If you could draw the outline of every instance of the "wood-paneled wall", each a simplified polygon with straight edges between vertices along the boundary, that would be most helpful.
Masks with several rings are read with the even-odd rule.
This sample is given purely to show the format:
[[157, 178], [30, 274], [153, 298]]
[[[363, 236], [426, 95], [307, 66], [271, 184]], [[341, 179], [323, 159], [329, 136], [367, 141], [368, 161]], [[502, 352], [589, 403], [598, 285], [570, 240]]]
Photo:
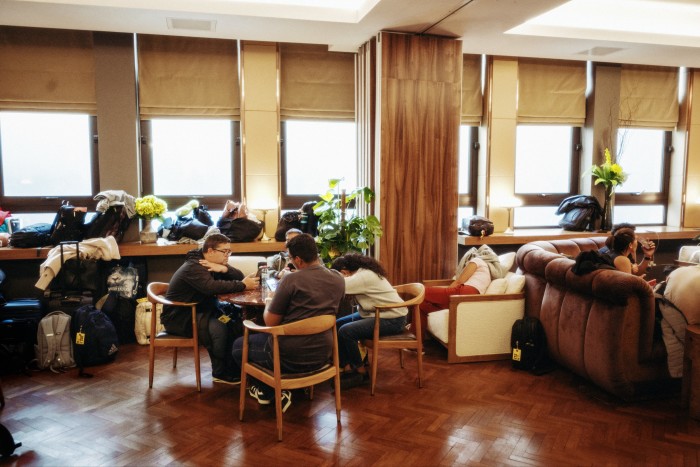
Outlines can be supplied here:
[[454, 241], [457, 228], [456, 215], [458, 204], [458, 142], [460, 118], [462, 63], [461, 41], [445, 38], [407, 35], [392, 33], [380, 33], [378, 43], [378, 58], [380, 78], [378, 119], [380, 123], [378, 161], [380, 183], [378, 187], [379, 211], [384, 233], [380, 241], [378, 255], [387, 270], [388, 278], [394, 284], [449, 277], [454, 273], [457, 246]]

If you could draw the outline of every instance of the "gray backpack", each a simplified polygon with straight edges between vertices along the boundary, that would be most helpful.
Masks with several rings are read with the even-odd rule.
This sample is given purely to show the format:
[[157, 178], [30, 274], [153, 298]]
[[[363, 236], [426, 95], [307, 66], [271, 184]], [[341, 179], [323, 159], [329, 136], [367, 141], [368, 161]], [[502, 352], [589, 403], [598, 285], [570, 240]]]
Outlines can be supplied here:
[[55, 311], [48, 314], [40, 321], [37, 332], [37, 343], [35, 346], [35, 351], [38, 367], [41, 369], [49, 369], [54, 372], [58, 373], [75, 366], [70, 330], [70, 325], [71, 317], [66, 313], [59, 311]]

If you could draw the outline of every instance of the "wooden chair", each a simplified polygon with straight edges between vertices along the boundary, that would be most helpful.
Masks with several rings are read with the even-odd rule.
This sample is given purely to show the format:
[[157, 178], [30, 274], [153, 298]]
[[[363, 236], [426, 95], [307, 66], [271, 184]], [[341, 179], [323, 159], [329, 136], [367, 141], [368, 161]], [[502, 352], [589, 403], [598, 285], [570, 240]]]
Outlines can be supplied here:
[[[409, 283], [393, 287], [403, 297], [407, 297], [406, 301], [400, 303], [388, 304], [375, 307], [375, 323], [373, 339], [365, 339], [363, 343], [371, 353], [371, 396], [375, 392], [379, 350], [383, 348], [398, 349], [399, 353], [401, 368], [404, 368], [403, 351], [409, 349], [416, 350], [418, 369], [418, 386], [422, 389], [423, 367], [422, 363], [423, 343], [419, 337], [421, 333], [421, 328], [419, 306], [424, 299], [425, 289], [421, 283]], [[406, 330], [399, 334], [386, 336], [379, 336], [380, 321], [380, 313], [384, 310], [407, 306], [415, 327], [415, 334]]]
[[[174, 349], [173, 360], [173, 368], [176, 368], [178, 351], [178, 347], [191, 347], [194, 353], [194, 357], [197, 391], [201, 391], [200, 359], [196, 317], [196, 307], [197, 303], [192, 303], [178, 302], [167, 300], [164, 296], [168, 289], [168, 283], [153, 282], [148, 284], [147, 291], [148, 298], [152, 305], [151, 322], [150, 326], [149, 377], [149, 388], [152, 388], [154, 375], [154, 369], [155, 351], [157, 347], [171, 347]], [[157, 304], [186, 307], [191, 307], [193, 336], [191, 338], [167, 334], [167, 332], [156, 333], [156, 323], [157, 317], [156, 308]]]
[[[310, 387], [309, 395], [313, 400], [313, 385], [317, 384], [330, 379], [334, 378], [336, 412], [338, 425], [340, 422], [340, 410], [341, 412], [338, 342], [335, 324], [336, 319], [335, 315], [323, 315], [273, 327], [260, 326], [249, 320], [244, 321], [244, 337], [241, 370], [240, 412], [239, 419], [243, 422], [246, 396], [246, 382], [248, 374], [262, 382], [274, 388], [278, 440], [282, 441], [282, 422], [281, 391], [307, 387]], [[279, 336], [304, 335], [319, 334], [332, 329], [333, 337], [333, 362], [317, 370], [303, 373], [282, 374], [279, 350]], [[271, 334], [273, 341], [273, 370], [268, 369], [252, 362], [248, 362], [248, 354], [249, 348], [248, 337], [250, 331]]]

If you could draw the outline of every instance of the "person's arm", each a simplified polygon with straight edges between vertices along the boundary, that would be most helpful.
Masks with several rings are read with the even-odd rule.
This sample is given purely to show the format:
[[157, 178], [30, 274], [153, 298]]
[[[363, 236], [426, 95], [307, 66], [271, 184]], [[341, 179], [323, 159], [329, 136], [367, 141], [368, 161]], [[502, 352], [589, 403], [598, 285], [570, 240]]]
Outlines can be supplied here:
[[615, 268], [620, 271], [632, 274], [632, 263], [629, 258], [625, 256], [620, 255], [615, 258], [614, 263]]
[[461, 273], [448, 287], [454, 288], [452, 287], [457, 287], [465, 283], [474, 273], [477, 269], [477, 265], [474, 261], [469, 261], [467, 265]]

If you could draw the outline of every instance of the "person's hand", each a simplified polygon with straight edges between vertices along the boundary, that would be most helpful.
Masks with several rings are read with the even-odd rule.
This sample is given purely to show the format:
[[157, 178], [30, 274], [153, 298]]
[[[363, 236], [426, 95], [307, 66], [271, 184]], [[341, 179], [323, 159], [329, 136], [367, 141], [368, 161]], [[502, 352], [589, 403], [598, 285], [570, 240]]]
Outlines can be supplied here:
[[207, 260], [205, 259], [201, 259], [203, 260], [199, 260], [199, 263], [206, 268], [207, 268], [208, 271], [213, 272], [225, 273], [229, 270], [228, 269], [227, 265], [215, 263]]
[[640, 241], [640, 244], [645, 257], [649, 257], [650, 259], [654, 255], [656, 247], [655, 243], [651, 241]]
[[258, 287], [259, 285], [260, 279], [261, 278], [257, 277], [257, 272], [255, 272], [245, 277], [242, 281], [245, 285], [247, 290], [253, 289]]

